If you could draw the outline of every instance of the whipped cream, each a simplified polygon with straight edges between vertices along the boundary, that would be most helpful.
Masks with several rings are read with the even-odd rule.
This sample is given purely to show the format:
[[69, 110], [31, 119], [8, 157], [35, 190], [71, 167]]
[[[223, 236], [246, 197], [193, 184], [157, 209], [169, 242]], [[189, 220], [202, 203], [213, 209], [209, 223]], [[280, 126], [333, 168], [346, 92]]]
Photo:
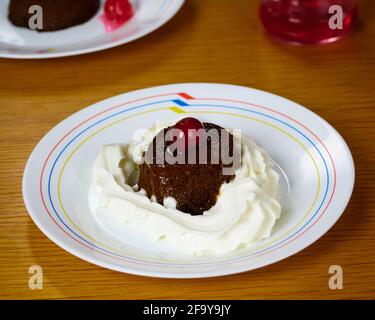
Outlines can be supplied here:
[[234, 179], [228, 183], [224, 183], [221, 187], [216, 204], [202, 215], [195, 216], [176, 210], [176, 201], [172, 198], [166, 198], [163, 205], [156, 202], [154, 197], [149, 200], [144, 190], [138, 190], [137, 184], [138, 174], [138, 166], [142, 159], [142, 155], [159, 131], [177, 122], [177, 120], [159, 123], [152, 128], [138, 132], [130, 144], [117, 144], [103, 146], [93, 168], [93, 186], [92, 191], [99, 200], [94, 210], [107, 210], [112, 215], [116, 215], [125, 224], [129, 224], [137, 228], [153, 241], [166, 243], [180, 252], [197, 255], [229, 253], [243, 246], [250, 246], [255, 243], [270, 236], [276, 220], [280, 217], [281, 209], [279, 201], [280, 195], [279, 176], [273, 169], [273, 164], [266, 152], [256, 145], [253, 140], [243, 135], [233, 132], [234, 139], [240, 139], [242, 152], [241, 167], [236, 170]]

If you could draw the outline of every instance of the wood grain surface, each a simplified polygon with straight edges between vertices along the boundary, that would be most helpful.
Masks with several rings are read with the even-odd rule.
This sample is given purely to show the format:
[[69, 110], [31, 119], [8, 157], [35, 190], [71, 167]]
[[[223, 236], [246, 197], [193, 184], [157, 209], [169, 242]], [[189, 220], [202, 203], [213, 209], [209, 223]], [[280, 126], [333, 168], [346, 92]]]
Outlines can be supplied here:
[[[263, 34], [257, 15], [258, 0], [189, 0], [172, 21], [150, 35], [124, 46], [93, 54], [59, 59], [28, 61], [0, 59], [0, 129], [0, 299], [35, 299], [93, 298], [114, 299], [202, 299], [268, 299], [275, 298], [290, 299], [325, 298], [330, 299], [375, 298], [375, 59], [375, 2], [371, 0], [359, 1], [362, 24], [353, 36], [333, 45], [317, 47], [295, 47], [276, 43]], [[31, 151], [46, 132], [69, 115], [97, 101], [135, 89], [180, 82], [214, 82], [236, 84], [258, 88], [284, 96], [306, 106], [327, 120], [343, 135], [353, 154], [356, 166], [356, 183], [353, 196], [343, 216], [331, 230], [318, 241], [303, 251], [285, 260], [258, 270], [232, 276], [194, 280], [173, 280], [149, 278], [123, 274], [95, 266], [79, 259], [61, 249], [47, 238], [34, 224], [26, 211], [21, 194], [21, 185], [24, 166]], [[328, 286], [328, 267], [335, 264], [342, 265], [344, 272], [344, 290], [330, 290]], [[35, 264], [42, 266], [44, 271], [44, 290], [30, 290], [28, 286], [28, 268]]]

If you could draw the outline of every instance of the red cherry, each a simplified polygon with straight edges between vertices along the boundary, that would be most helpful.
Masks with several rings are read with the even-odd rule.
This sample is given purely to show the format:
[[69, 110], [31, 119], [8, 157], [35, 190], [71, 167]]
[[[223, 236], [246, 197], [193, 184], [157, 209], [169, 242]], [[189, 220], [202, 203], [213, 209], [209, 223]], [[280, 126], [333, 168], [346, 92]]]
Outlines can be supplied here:
[[106, 17], [110, 20], [119, 23], [124, 23], [128, 20], [133, 16], [134, 12], [133, 8], [131, 4], [128, 0], [107, 0], [105, 3], [104, 9]]
[[197, 146], [201, 143], [198, 130], [204, 130], [204, 126], [203, 125], [200, 121], [196, 119], [191, 117], [187, 117], [179, 121], [174, 125], [174, 129], [178, 129], [178, 132], [176, 140], [184, 141], [185, 145], [185, 149], [188, 150], [189, 147]]

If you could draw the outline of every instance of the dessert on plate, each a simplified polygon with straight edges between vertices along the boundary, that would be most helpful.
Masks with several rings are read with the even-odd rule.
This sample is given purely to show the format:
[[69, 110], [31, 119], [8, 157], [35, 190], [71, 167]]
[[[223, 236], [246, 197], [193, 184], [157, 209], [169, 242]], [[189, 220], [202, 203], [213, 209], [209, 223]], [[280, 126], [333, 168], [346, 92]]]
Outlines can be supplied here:
[[190, 117], [161, 122], [150, 128], [137, 133], [129, 144], [116, 144], [103, 146], [93, 168], [93, 184], [91, 190], [99, 200], [94, 210], [94, 215], [99, 210], [110, 216], [116, 216], [120, 222], [137, 228], [153, 241], [168, 245], [183, 253], [198, 255], [222, 254], [234, 251], [242, 247], [251, 246], [263, 239], [269, 237], [274, 226], [281, 213], [279, 176], [273, 169], [273, 164], [269, 156], [254, 141], [237, 130], [236, 131]]
[[[171, 139], [163, 139], [163, 135], [167, 138], [168, 133], [173, 133], [173, 129], [177, 127], [181, 128], [183, 135], [188, 137], [188, 132], [184, 133], [186, 129], [192, 127], [197, 130], [201, 129], [205, 135], [211, 130], [219, 133], [222, 128], [211, 123], [203, 123], [193, 118], [186, 118], [181, 120], [174, 126], [170, 126], [161, 130], [154, 138], [146, 151], [152, 156], [139, 166], [140, 172], [138, 183], [139, 189], [145, 190], [149, 198], [154, 197], [158, 203], [163, 204], [164, 199], [171, 197], [176, 200], [176, 209], [194, 215], [198, 215], [210, 209], [216, 202], [222, 184], [230, 182], [234, 178], [235, 170], [233, 167], [231, 174], [223, 174], [223, 161], [219, 156], [216, 164], [211, 158], [212, 152], [207, 152], [207, 160], [199, 162], [199, 150], [204, 147], [195, 141], [193, 145], [194, 150], [183, 147], [183, 157], [181, 163], [169, 163], [163, 160], [161, 164], [156, 163], [158, 155], [161, 159], [168, 154], [169, 145], [174, 141]], [[216, 150], [220, 153], [222, 145], [221, 137], [218, 133], [218, 139], [215, 141], [209, 137], [205, 149], [211, 151]], [[229, 133], [229, 153], [233, 153], [234, 149], [233, 140], [233, 136]], [[189, 163], [188, 154], [195, 151], [194, 159]], [[158, 137], [162, 143], [157, 148], [157, 141]], [[188, 144], [188, 140], [184, 143]]]
[[29, 20], [34, 13], [29, 13], [29, 8], [34, 5], [40, 6], [43, 10], [43, 29], [37, 29], [37, 31], [55, 31], [64, 29], [85, 23], [95, 16], [100, 7], [100, 0], [23, 0], [11, 0], [9, 7], [9, 19], [13, 25], [20, 27], [29, 28]]

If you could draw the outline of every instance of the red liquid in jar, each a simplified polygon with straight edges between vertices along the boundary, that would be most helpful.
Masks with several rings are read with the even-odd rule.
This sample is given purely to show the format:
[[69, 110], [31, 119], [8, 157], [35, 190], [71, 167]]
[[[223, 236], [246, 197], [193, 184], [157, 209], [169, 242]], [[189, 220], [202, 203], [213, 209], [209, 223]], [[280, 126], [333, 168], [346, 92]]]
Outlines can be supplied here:
[[[357, 8], [356, 1], [352, 0], [263, 0], [260, 9], [260, 17], [266, 31], [273, 36], [281, 40], [296, 44], [321, 44], [334, 42], [348, 35], [353, 29], [357, 21]], [[343, 29], [334, 29], [330, 28], [329, 21], [334, 14], [328, 12], [331, 5], [338, 5], [342, 7], [343, 11]]]

